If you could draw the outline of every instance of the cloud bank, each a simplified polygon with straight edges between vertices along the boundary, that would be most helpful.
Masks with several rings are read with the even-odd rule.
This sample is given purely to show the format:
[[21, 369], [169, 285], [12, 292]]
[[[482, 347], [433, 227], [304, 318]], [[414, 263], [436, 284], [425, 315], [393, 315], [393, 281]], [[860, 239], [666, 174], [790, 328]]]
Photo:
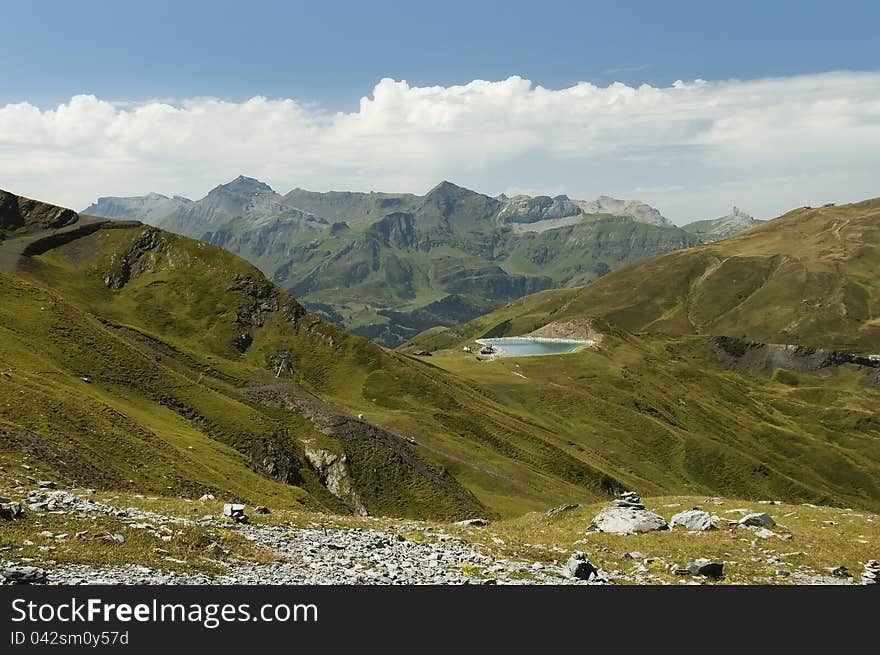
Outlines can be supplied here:
[[200, 198], [212, 187], [242, 173], [263, 179], [282, 193], [296, 186], [318, 190], [341, 189], [424, 192], [443, 178], [490, 194], [521, 189], [590, 198], [601, 193], [646, 200], [677, 221], [721, 215], [734, 203], [766, 218], [798, 205], [848, 201], [880, 195], [880, 73], [837, 72], [813, 75], [745, 81], [677, 82], [669, 87], [612, 85], [600, 87], [584, 82], [559, 90], [546, 89], [518, 76], [495, 82], [477, 80], [461, 86], [414, 87], [401, 80], [382, 79], [352, 113], [334, 113], [298, 100], [255, 97], [241, 103], [201, 97], [174, 104], [165, 102], [115, 103], [82, 94], [53, 109], [43, 110], [26, 102], [0, 107], [0, 187], [80, 209], [102, 195], [138, 195], [152, 191]]

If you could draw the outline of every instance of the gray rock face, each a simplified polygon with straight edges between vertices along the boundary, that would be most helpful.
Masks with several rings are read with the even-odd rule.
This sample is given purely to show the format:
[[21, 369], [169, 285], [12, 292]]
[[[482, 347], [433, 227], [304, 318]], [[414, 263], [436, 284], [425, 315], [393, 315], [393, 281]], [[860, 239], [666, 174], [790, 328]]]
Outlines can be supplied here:
[[3, 572], [3, 577], [6, 584], [16, 585], [37, 584], [45, 584], [47, 580], [47, 573], [42, 569], [31, 566], [9, 566]]
[[766, 527], [772, 527], [775, 525], [775, 521], [766, 513], [760, 512], [762, 513], [753, 513], [745, 515], [739, 522], [740, 524], [745, 526]]
[[871, 560], [864, 565], [864, 570], [861, 576], [862, 584], [867, 585], [876, 585], [880, 584], [880, 562], [877, 560]]
[[704, 531], [713, 529], [713, 525], [711, 515], [707, 512], [697, 509], [691, 509], [675, 514], [670, 521], [670, 527], [673, 528], [679, 526], [691, 531]]
[[692, 575], [700, 575], [715, 579], [722, 577], [723, 573], [723, 563], [715, 562], [706, 558], [700, 558], [687, 564], [687, 571]]
[[603, 532], [622, 535], [629, 535], [668, 529], [668, 525], [663, 517], [647, 510], [642, 507], [609, 507], [601, 510], [588, 526], [587, 532]]
[[316, 447], [312, 441], [303, 441], [304, 452], [309, 462], [316, 471], [324, 485], [330, 493], [349, 504], [355, 512], [364, 515], [368, 514], [366, 509], [353, 486], [346, 453], [337, 453], [324, 448]]
[[628, 216], [637, 221], [657, 225], [671, 225], [670, 221], [663, 216], [658, 210], [639, 200], [622, 200], [606, 196], [600, 196], [593, 201], [574, 201], [585, 213], [590, 214], [602, 213], [617, 216]]
[[586, 554], [576, 550], [570, 557], [563, 568], [565, 576], [579, 579], [588, 580], [598, 574], [598, 570], [589, 560]]
[[570, 200], [564, 196], [558, 196], [554, 198], [546, 196], [538, 196], [536, 197], [518, 197], [508, 201], [499, 213], [499, 220], [512, 223], [529, 223], [580, 215], [583, 211], [576, 202]]
[[141, 220], [150, 225], [157, 225], [167, 216], [191, 204], [191, 200], [178, 196], [172, 198], [156, 193], [150, 193], [145, 196], [127, 197], [102, 197], [95, 203], [83, 210], [83, 214], [117, 219], [124, 218]]

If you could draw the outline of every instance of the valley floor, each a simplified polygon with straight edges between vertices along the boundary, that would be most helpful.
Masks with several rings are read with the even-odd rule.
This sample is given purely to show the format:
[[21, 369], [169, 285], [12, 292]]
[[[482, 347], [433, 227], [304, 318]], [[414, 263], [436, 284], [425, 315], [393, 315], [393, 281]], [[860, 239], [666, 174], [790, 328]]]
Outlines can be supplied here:
[[[584, 532], [589, 521], [606, 503], [568, 507], [558, 513], [534, 512], [518, 518], [478, 526], [366, 517], [350, 517], [279, 510], [263, 516], [249, 512], [249, 524], [238, 524], [223, 516], [220, 499], [189, 500], [81, 490], [28, 489], [20, 487], [2, 493], [22, 502], [24, 514], [4, 523], [0, 536], [0, 572], [7, 578], [19, 571], [42, 577], [50, 584], [430, 584], [707, 584], [717, 582], [700, 576], [682, 575], [680, 569], [695, 558], [705, 557], [724, 564], [723, 584], [858, 584], [865, 565], [880, 554], [880, 521], [876, 515], [847, 509], [689, 497], [668, 497], [646, 500], [647, 507], [667, 518], [695, 505], [729, 521], [729, 527], [703, 532], [688, 532], [680, 528], [631, 536]], [[572, 551], [584, 551], [600, 573], [588, 582], [567, 576], [564, 567]], [[768, 532], [736, 525], [736, 520], [747, 510], [771, 512], [777, 524]]]

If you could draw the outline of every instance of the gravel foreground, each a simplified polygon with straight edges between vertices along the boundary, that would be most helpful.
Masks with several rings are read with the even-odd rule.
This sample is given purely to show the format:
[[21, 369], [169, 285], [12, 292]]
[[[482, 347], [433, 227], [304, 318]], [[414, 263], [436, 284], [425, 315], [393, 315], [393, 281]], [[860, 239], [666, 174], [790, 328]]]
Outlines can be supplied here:
[[[58, 564], [41, 570], [48, 584], [71, 585], [94, 584], [213, 585], [324, 585], [350, 584], [411, 585], [516, 584], [606, 584], [609, 577], [600, 571], [589, 580], [567, 577], [564, 567], [552, 567], [532, 562], [495, 559], [479, 552], [458, 538], [441, 532], [433, 532], [421, 524], [402, 522], [393, 527], [419, 535], [417, 540], [410, 539], [395, 531], [315, 526], [301, 528], [279, 525], [232, 524], [223, 517], [207, 516], [197, 521], [130, 508], [118, 508], [67, 492], [54, 490], [44, 493], [32, 492], [26, 500], [32, 510], [86, 516], [91, 514], [114, 515], [131, 527], [160, 532], [184, 524], [219, 527], [236, 532], [255, 545], [272, 553], [278, 560], [269, 564], [251, 563], [228, 564], [226, 572], [216, 575], [164, 571], [134, 563], [121, 566], [101, 567], [78, 564]], [[30, 568], [28, 562], [17, 562], [2, 558], [3, 570]], [[34, 578], [23, 582], [43, 581], [33, 572]]]

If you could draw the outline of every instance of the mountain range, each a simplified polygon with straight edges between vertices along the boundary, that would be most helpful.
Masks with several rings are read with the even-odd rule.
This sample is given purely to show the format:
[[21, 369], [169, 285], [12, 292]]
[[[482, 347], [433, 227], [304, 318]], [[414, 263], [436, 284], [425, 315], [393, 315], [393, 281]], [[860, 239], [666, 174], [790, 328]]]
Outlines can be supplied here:
[[443, 181], [422, 197], [414, 194], [338, 192], [321, 193], [296, 189], [282, 196], [258, 180], [242, 176], [219, 186], [197, 201], [153, 195], [129, 198], [103, 197], [85, 210], [86, 214], [114, 218], [133, 218], [218, 245], [245, 257], [278, 285], [297, 296], [306, 307], [360, 335], [394, 347], [429, 327], [457, 325], [527, 294], [545, 289], [582, 285], [630, 261], [715, 240], [756, 224], [743, 214], [678, 228], [648, 204], [602, 196], [592, 201], [573, 200], [565, 196], [488, 196]]
[[[0, 462], [5, 472], [34, 457], [59, 484], [194, 498], [207, 492], [246, 502], [344, 513], [431, 518], [514, 516], [564, 503], [595, 502], [628, 488], [651, 494], [722, 495], [880, 508], [880, 421], [880, 369], [871, 355], [879, 347], [876, 275], [880, 201], [794, 211], [727, 240], [634, 262], [581, 288], [540, 291], [454, 329], [434, 328], [398, 352], [383, 348], [319, 317], [232, 252], [140, 223], [101, 219], [0, 191], [0, 399]], [[596, 345], [568, 355], [481, 360], [461, 350], [478, 336], [536, 333], [546, 335], [589, 335]], [[469, 212], [494, 221], [496, 205], [466, 194]], [[453, 222], [436, 195], [422, 211], [445, 227]], [[383, 221], [389, 240], [402, 238], [403, 219]], [[317, 214], [298, 209], [289, 219], [308, 224]], [[415, 346], [433, 351], [430, 359], [407, 354]], [[369, 202], [412, 201], [374, 197]], [[215, 215], [226, 205], [216, 197]]]

